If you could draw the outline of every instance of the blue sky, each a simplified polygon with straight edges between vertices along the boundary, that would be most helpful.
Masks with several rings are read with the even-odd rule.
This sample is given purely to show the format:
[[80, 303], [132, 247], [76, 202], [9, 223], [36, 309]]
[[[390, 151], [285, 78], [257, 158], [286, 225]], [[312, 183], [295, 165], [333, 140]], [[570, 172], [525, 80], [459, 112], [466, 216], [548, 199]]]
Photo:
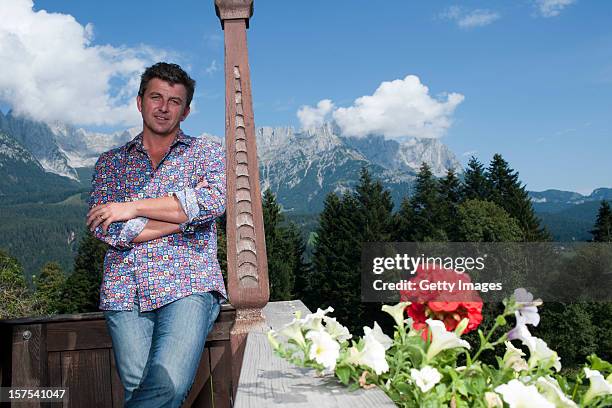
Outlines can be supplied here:
[[[589, 193], [595, 187], [612, 187], [612, 9], [608, 1], [544, 0], [436, 2], [347, 0], [317, 1], [258, 0], [248, 34], [256, 126], [300, 126], [331, 118], [342, 120], [347, 133], [373, 128], [391, 138], [406, 136], [440, 137], [464, 164], [472, 153], [485, 163], [498, 151], [511, 163], [531, 191], [552, 188]], [[65, 120], [89, 129], [116, 130], [134, 124], [134, 79], [142, 64], [161, 58], [175, 61], [186, 67], [198, 83], [194, 111], [182, 127], [190, 134], [224, 134], [223, 34], [211, 0], [184, 0], [173, 4], [157, 0], [135, 1], [76, 2], [69, 0], [38, 0], [31, 6], [28, 0], [12, 0], [8, 12], [17, 13], [16, 23], [0, 28], [0, 48], [8, 44], [12, 54], [2, 55], [4, 61], [13, 61], [19, 68], [3, 63], [4, 69], [18, 71], [19, 87], [10, 71], [0, 72], [0, 106], [38, 114], [42, 120]], [[37, 31], [36, 45], [20, 47], [12, 38], [12, 32]], [[404, 105], [413, 104], [419, 112], [405, 111], [391, 100], [396, 98]], [[59, 24], [40, 12], [59, 13]], [[379, 108], [386, 112], [375, 121], [371, 113]], [[36, 94], [37, 86], [21, 86], [30, 81], [40, 86], [42, 96]], [[50, 71], [35, 67], [43, 60]]]

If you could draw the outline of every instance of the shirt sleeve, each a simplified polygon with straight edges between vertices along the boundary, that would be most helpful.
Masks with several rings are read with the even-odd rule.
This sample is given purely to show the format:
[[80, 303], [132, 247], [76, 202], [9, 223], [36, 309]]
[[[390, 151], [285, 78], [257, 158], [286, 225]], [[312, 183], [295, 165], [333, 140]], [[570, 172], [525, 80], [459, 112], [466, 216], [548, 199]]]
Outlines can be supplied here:
[[[122, 196], [119, 195], [120, 188], [117, 173], [119, 169], [114, 165], [109, 153], [103, 153], [96, 163], [94, 173], [92, 177], [92, 188], [89, 200], [89, 209], [110, 202], [120, 202], [124, 201]], [[147, 223], [148, 219], [144, 217], [138, 217], [125, 222], [114, 222], [110, 224], [105, 234], [100, 224], [92, 233], [98, 239], [120, 250], [128, 250], [134, 246], [133, 239], [137, 237], [142, 231]]]
[[181, 205], [188, 218], [187, 221], [179, 225], [180, 230], [185, 233], [193, 233], [197, 227], [210, 222], [221, 216], [225, 212], [226, 200], [226, 189], [225, 156], [224, 149], [220, 144], [212, 143], [205, 157], [204, 167], [206, 168], [204, 177], [209, 185], [201, 188], [187, 188], [174, 193]]

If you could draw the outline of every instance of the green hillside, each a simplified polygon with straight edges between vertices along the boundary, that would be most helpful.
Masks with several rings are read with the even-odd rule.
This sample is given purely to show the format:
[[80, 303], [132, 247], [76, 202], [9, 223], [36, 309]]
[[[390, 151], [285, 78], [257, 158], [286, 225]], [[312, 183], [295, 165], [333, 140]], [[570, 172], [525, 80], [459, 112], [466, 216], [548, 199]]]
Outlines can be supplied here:
[[[47, 202], [43, 203], [34, 202], [8, 205], [0, 205], [0, 248], [5, 249], [22, 263], [26, 275], [29, 281], [33, 274], [38, 274], [42, 266], [48, 261], [57, 261], [67, 273], [72, 270], [76, 246], [85, 231], [85, 216], [87, 212], [87, 206], [84, 200], [83, 193], [75, 192], [70, 194], [58, 194], [56, 203]], [[32, 198], [24, 196], [22, 201]]]
[[537, 216], [542, 220], [542, 224], [547, 228], [552, 235], [555, 241], [586, 241], [592, 238], [589, 232], [593, 227], [596, 219], [598, 210], [600, 205], [600, 201], [590, 201], [581, 204], [577, 204], [560, 211], [550, 212], [537, 212]]

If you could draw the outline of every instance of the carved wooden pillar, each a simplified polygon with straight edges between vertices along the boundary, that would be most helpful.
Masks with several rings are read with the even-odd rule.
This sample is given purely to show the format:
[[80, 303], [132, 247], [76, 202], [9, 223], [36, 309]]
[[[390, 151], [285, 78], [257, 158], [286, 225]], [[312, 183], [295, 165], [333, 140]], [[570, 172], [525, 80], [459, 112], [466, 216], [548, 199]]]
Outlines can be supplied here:
[[247, 47], [246, 30], [253, 11], [253, 0], [215, 0], [216, 11], [224, 31], [225, 45], [226, 119], [227, 199], [226, 211], [227, 227], [227, 255], [228, 291], [231, 304], [236, 308], [236, 319], [231, 331], [233, 386], [235, 394], [243, 356], [246, 336], [250, 331], [266, 331], [267, 327], [261, 311], [269, 299], [269, 287], [263, 218], [258, 166]]

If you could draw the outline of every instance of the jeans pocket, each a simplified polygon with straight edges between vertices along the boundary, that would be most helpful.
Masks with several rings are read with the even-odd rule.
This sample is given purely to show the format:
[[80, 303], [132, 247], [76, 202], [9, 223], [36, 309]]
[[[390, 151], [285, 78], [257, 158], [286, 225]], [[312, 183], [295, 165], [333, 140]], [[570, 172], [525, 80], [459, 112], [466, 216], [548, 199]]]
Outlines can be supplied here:
[[212, 291], [211, 292], [201, 293], [196, 294], [202, 296], [206, 300], [208, 307], [208, 313], [207, 317], [208, 321], [207, 334], [212, 330], [213, 326], [219, 315], [220, 311], [220, 305], [219, 296], [216, 292]]
[[212, 299], [212, 303], [215, 304], [220, 304], [220, 295], [215, 291], [212, 291], [208, 292], [204, 292], [194, 293], [193, 296], [197, 296], [202, 298], [208, 301], [211, 297]]

